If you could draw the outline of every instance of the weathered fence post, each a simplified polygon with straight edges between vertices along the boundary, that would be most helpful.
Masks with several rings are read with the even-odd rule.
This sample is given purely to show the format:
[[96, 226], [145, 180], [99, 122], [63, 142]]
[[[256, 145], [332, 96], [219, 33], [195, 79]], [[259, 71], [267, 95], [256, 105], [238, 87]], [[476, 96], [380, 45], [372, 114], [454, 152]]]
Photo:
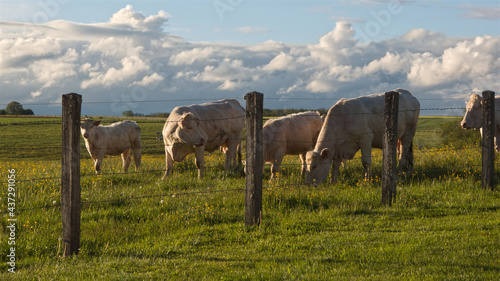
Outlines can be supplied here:
[[61, 205], [63, 241], [63, 257], [70, 256], [73, 254], [78, 254], [80, 246], [80, 224], [81, 202], [80, 173], [80, 120], [82, 96], [74, 93], [70, 93], [62, 96], [62, 155], [61, 178]]
[[245, 186], [246, 190], [245, 203], [245, 226], [259, 225], [261, 223], [262, 201], [262, 184], [263, 162], [262, 136], [263, 118], [263, 93], [252, 92], [245, 95], [246, 105], [246, 175]]
[[494, 139], [495, 135], [495, 93], [491, 91], [482, 91], [483, 100], [483, 104], [482, 117], [483, 122], [482, 127], [482, 188], [484, 189], [489, 188], [493, 190], [495, 183], [494, 177], [495, 165], [494, 167], [495, 161]]
[[383, 141], [383, 159], [382, 182], [382, 205], [390, 205], [395, 202], [396, 196], [397, 172], [397, 133], [399, 98], [399, 93], [391, 91], [385, 93], [384, 118], [384, 125], [385, 125]]

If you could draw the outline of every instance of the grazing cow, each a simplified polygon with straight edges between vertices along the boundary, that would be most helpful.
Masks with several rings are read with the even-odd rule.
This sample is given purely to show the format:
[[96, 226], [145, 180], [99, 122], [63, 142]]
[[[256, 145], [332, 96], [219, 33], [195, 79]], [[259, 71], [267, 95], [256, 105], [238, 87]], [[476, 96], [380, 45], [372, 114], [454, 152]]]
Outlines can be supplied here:
[[[463, 119], [461, 123], [462, 128], [467, 129], [480, 129], [482, 134], [482, 125], [483, 121], [482, 116], [482, 97], [477, 94], [472, 94], [469, 101], [466, 104], [466, 111]], [[500, 115], [495, 111], [495, 136], [494, 138], [495, 148], [499, 153], [500, 147]], [[500, 98], [496, 96], [495, 101], [495, 109], [498, 110], [500, 107]]]
[[274, 178], [279, 171], [282, 160], [286, 154], [295, 155], [299, 155], [302, 162], [301, 176], [305, 176], [306, 165], [305, 160], [306, 152], [313, 149], [319, 134], [323, 121], [318, 112], [304, 112], [302, 113], [292, 114], [282, 117], [268, 120], [263, 127], [263, 146], [264, 162], [271, 163], [271, 173], [270, 182]]
[[240, 147], [245, 120], [245, 111], [236, 99], [227, 99], [223, 100], [196, 105], [177, 107], [173, 110], [166, 121], [162, 133], [165, 146], [166, 160], [166, 171], [162, 179], [167, 178], [171, 173], [174, 161], [179, 162], [183, 161], [186, 156], [192, 153], [195, 153], [195, 162], [198, 169], [198, 178], [204, 177], [204, 151], [212, 152], [220, 147], [226, 155], [225, 164], [226, 171], [236, 166], [236, 158], [237, 150], [239, 150], [241, 161], [241, 149]]
[[95, 163], [95, 170], [96, 174], [100, 174], [100, 168], [105, 155], [117, 155], [121, 154], [123, 162], [123, 170], [126, 174], [131, 161], [130, 150], [132, 150], [136, 169], [136, 172], [139, 167], [141, 162], [141, 155], [140, 150], [141, 146], [140, 129], [138, 125], [132, 121], [123, 121], [114, 123], [108, 126], [100, 126], [100, 121], [95, 121], [87, 119], [81, 122], [81, 133], [84, 139], [88, 151]]
[[[365, 172], [365, 179], [368, 180], [371, 176], [371, 148], [382, 148], [384, 129], [384, 118], [383, 114], [385, 98], [385, 94], [375, 94], [351, 99], [342, 99], [330, 108], [320, 133], [314, 150], [307, 152], [306, 157], [307, 166], [306, 175], [306, 183], [318, 184], [326, 180], [331, 166], [332, 173], [331, 182], [336, 182], [341, 161], [345, 159], [352, 159], [356, 152], [361, 149], [362, 162]], [[409, 158], [411, 151], [412, 140], [416, 131], [420, 107], [418, 100], [412, 96], [410, 92], [402, 89], [393, 90], [399, 93], [398, 138], [401, 146], [399, 170], [404, 172], [410, 168]]]

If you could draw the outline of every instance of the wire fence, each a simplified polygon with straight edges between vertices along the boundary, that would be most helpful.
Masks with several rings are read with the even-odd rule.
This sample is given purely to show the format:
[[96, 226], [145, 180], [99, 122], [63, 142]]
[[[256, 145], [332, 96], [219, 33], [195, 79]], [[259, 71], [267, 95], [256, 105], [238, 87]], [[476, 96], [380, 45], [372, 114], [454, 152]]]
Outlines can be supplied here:
[[[82, 203], [86, 205], [99, 204], [166, 197], [177, 197], [197, 195], [204, 195], [216, 193], [235, 192], [243, 192], [244, 188], [236, 188], [232, 189], [227, 189], [184, 192], [172, 192], [149, 195], [132, 196], [123, 198], [100, 200], [84, 200]], [[59, 154], [62, 149], [62, 145], [46, 145], [34, 144], [26, 145], [22, 144], [11, 147], [4, 146], [0, 148], [0, 154], [33, 151], [48, 151], [54, 154]], [[28, 121], [14, 121], [3, 122], [0, 117], [0, 127], [14, 126], [16, 129], [24, 126], [61, 125], [62, 120], [37, 120], [35, 119], [61, 118], [54, 116], [47, 117], [43, 116], [31, 116]], [[102, 118], [111, 122], [117, 120], [130, 119], [135, 120], [139, 125], [148, 124], [159, 124], [163, 125], [167, 122], [178, 122], [178, 120], [168, 120], [157, 118], [128, 117], [124, 118]], [[147, 136], [143, 135], [148, 141], [141, 145], [140, 150], [154, 149], [163, 151], [166, 146], [164, 142], [156, 139], [156, 135], [152, 135], [152, 129], [150, 129]], [[435, 167], [428, 170], [422, 169], [417, 167], [418, 172], [423, 174], [431, 172], [434, 173], [454, 171], [477, 168], [481, 165], [470, 165], [470, 163], [465, 166], [455, 166], [451, 169], [447, 167], [439, 169]], [[51, 176], [18, 180], [17, 183], [27, 183], [41, 181], [57, 181], [61, 180], [61, 174], [56, 174]], [[35, 206], [28, 208], [18, 208], [16, 212], [55, 208], [60, 208], [61, 204], [55, 203], [39, 206]], [[129, 175], [142, 174], [152, 175], [164, 173], [166, 169], [145, 169], [140, 171], [125, 173]], [[443, 153], [442, 149], [438, 150], [433, 148], [425, 148], [415, 150], [415, 157], [417, 159], [423, 155], [430, 153]], [[421, 108], [419, 112], [434, 111], [466, 110], [462, 107], [446, 107], [442, 108]], [[213, 99], [176, 99], [174, 100], [163, 100], [141, 101], [144, 102], [153, 102], [190, 101], [192, 102], [209, 101]], [[480, 153], [480, 146], [465, 148], [445, 148], [446, 151], [462, 152], [471, 150]], [[299, 163], [282, 163], [281, 165], [286, 169], [292, 169], [295, 173], [303, 165]], [[84, 142], [80, 143], [80, 155], [85, 162], [90, 160]], [[199, 119], [200, 122], [231, 120], [231, 119], [246, 118], [242, 115], [227, 118]], [[419, 130], [416, 134], [438, 134], [440, 130]], [[105, 172], [101, 176], [115, 176], [126, 175], [123, 172]], [[291, 184], [281, 185], [272, 184], [263, 187], [264, 189], [273, 188], [289, 187]], [[60, 143], [60, 135], [54, 135], [51, 139], [47, 140], [48, 143]], [[377, 162], [381, 162], [382, 154], [370, 156], [372, 161]], [[82, 174], [82, 177], [95, 177], [92, 171], [87, 171]], [[344, 139], [348, 139], [348, 137], [343, 137], [324, 140], [325, 141], [336, 141]], [[83, 104], [101, 104], [107, 102], [86, 102]], [[362, 157], [354, 157], [351, 161], [359, 161]], [[26, 104], [29, 105], [55, 105], [52, 103], [48, 104]], [[241, 141], [244, 145], [245, 138], [231, 140]], [[365, 115], [368, 113], [348, 113], [351, 115], [361, 114]], [[298, 186], [302, 185], [302, 182], [291, 183]], [[371, 131], [359, 134], [372, 134], [375, 132]], [[294, 100], [311, 100], [305, 99], [297, 98]], [[339, 99], [325, 99], [330, 101], [334, 101]], [[8, 136], [15, 139], [15, 134]], [[2, 181], [1, 184], [6, 184], [6, 181]], [[158, 143], [151, 143], [156, 140]], [[107, 149], [114, 147], [100, 148]], [[288, 175], [294, 172], [287, 172]], [[26, 159], [30, 159], [29, 155]]]

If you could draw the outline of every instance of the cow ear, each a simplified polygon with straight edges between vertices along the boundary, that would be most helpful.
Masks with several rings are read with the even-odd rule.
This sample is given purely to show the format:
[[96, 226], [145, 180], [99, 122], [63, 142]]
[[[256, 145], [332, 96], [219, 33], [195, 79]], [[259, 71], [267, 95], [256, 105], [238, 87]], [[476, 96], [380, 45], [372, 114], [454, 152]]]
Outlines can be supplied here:
[[183, 117], [179, 122], [178, 120], [178, 124], [181, 129], [192, 129], [190, 125], [188, 120], [185, 120]]
[[178, 126], [182, 129], [184, 129], [185, 125], [186, 127], [186, 123], [183, 117], [179, 122], [178, 120]]
[[95, 121], [93, 125], [95, 126], [99, 126], [101, 122], [102, 121]]
[[321, 154], [320, 154], [322, 158], [323, 159], [327, 159], [329, 155], [329, 153], [330, 153], [328, 148], [324, 148], [321, 152]]

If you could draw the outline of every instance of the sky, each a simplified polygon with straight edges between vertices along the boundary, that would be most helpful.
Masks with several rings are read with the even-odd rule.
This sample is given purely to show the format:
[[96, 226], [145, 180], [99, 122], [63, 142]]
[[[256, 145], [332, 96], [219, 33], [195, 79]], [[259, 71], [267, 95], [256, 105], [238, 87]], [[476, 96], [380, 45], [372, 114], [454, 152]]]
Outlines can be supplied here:
[[323, 1], [305, 0], [219, 0], [137, 1], [109, 0], [105, 1], [43, 0], [29, 1], [1, 0], [0, 8], [0, 109], [15, 100], [39, 115], [61, 114], [61, 94], [76, 92], [83, 96], [82, 115], [119, 115], [128, 110], [139, 113], [169, 112], [175, 107], [225, 98], [237, 98], [244, 107], [244, 94], [253, 91], [264, 93], [264, 108], [328, 108], [341, 98], [349, 98], [401, 88], [408, 89], [420, 101], [423, 115], [461, 115], [470, 94], [487, 90], [498, 91], [500, 84], [500, 0], [463, 1], [459, 0], [390, 1], [386, 0]]

